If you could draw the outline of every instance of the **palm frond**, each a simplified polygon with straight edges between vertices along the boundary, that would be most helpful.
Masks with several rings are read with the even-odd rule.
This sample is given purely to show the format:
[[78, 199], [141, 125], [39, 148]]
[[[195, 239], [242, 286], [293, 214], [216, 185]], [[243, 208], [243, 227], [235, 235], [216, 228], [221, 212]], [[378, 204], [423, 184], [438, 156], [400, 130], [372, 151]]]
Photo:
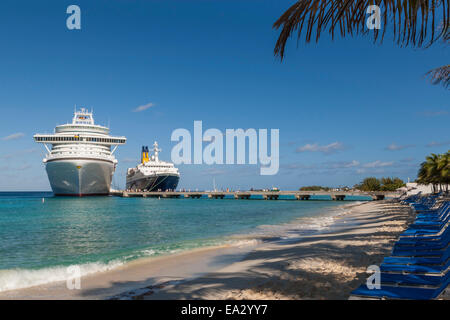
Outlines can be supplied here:
[[[366, 11], [369, 5], [378, 5], [381, 10], [381, 27], [383, 31], [373, 30], [374, 41], [383, 41], [386, 28], [392, 24], [394, 36], [394, 41], [403, 46], [413, 45], [419, 47], [431, 44], [448, 33], [450, 15], [449, 0], [315, 0], [299, 0], [294, 4], [272, 25], [276, 29], [282, 28], [273, 53], [284, 59], [286, 44], [293, 32], [297, 31], [297, 36], [299, 40], [305, 30], [305, 41], [310, 42], [314, 37], [315, 30], [315, 40], [318, 41], [323, 31], [327, 29], [333, 38], [337, 29], [339, 29], [341, 36], [357, 34], [368, 34], [369, 30], [366, 26], [367, 15]], [[436, 18], [441, 13], [442, 17]]]
[[446, 27], [443, 25], [441, 25], [441, 28], [445, 29], [442, 31], [443, 35], [442, 36], [444, 43], [449, 44], [450, 44], [450, 18], [448, 21], [447, 19], [447, 23]]
[[428, 77], [433, 84], [441, 84], [446, 88], [450, 88], [450, 65], [446, 65], [433, 69], [426, 73], [426, 77]]

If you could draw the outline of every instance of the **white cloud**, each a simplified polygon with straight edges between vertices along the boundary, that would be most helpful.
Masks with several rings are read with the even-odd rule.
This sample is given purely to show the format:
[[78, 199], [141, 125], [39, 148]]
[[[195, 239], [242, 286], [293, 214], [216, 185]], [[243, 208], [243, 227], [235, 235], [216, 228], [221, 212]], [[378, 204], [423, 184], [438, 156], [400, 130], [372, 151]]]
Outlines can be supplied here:
[[310, 164], [294, 163], [281, 165], [284, 174], [292, 174], [297, 173], [303, 175], [321, 175], [344, 174], [385, 174], [394, 168], [399, 166], [403, 167], [412, 166], [416, 167], [415, 163], [408, 163], [414, 159], [408, 158], [397, 163], [394, 161], [385, 161], [379, 160], [362, 163], [358, 160], [338, 161], [333, 161]]
[[119, 161], [122, 163], [138, 163], [139, 161], [139, 159], [131, 158], [125, 158]]
[[373, 168], [388, 167], [393, 165], [394, 163], [393, 161], [387, 162], [383, 162], [379, 160], [376, 161], [367, 163], [362, 165], [363, 168]]
[[401, 150], [412, 147], [414, 147], [414, 145], [397, 145], [394, 143], [390, 144], [390, 145], [386, 147], [386, 150], [392, 151], [396, 151]]
[[24, 155], [29, 154], [35, 153], [39, 152], [39, 149], [35, 148], [30, 148], [32, 149], [27, 149], [15, 152], [1, 156], [0, 157], [0, 158], [5, 159], [9, 159]]
[[430, 147], [441, 146], [445, 146], [450, 144], [450, 141], [439, 142], [433, 141], [429, 143], [425, 146]]
[[208, 169], [202, 170], [201, 174], [204, 175], [208, 176], [212, 176], [223, 175], [227, 173], [225, 170], [217, 169], [219, 168], [210, 168]]
[[353, 161], [348, 161], [334, 162], [326, 163], [326, 167], [332, 169], [343, 169], [347, 168], [358, 167], [360, 164], [360, 162], [355, 160], [351, 160]]
[[284, 169], [291, 170], [308, 169], [314, 169], [318, 166], [315, 165], [312, 165], [296, 163], [291, 163], [293, 164], [285, 164], [281, 165], [281, 168]]
[[436, 111], [426, 111], [422, 113], [424, 115], [428, 117], [443, 116], [450, 114], [450, 112], [446, 110], [438, 110]]
[[307, 144], [301, 147], [297, 148], [296, 152], [321, 152], [327, 154], [333, 153], [338, 151], [344, 149], [344, 145], [340, 142], [334, 142], [332, 143], [327, 145], [321, 146], [317, 143], [313, 144]]
[[19, 139], [25, 136], [25, 134], [20, 132], [19, 133], [15, 133], [4, 137], [2, 138], [1, 139], [1, 140], [6, 141], [14, 140]]
[[133, 112], [141, 112], [146, 110], [150, 108], [155, 106], [155, 104], [153, 103], [149, 103], [144, 105], [138, 106], [135, 110], [134, 108]]

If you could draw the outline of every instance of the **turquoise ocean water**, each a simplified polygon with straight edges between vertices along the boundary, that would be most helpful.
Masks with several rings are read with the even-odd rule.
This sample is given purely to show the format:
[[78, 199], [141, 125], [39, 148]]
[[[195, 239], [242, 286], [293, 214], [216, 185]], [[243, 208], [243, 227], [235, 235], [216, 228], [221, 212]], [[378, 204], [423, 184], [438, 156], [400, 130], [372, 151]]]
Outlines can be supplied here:
[[[294, 221], [299, 228], [305, 225], [305, 230], [319, 229], [330, 215], [336, 214], [344, 202], [322, 201], [297, 201], [290, 199], [271, 201], [256, 200], [173, 199], [101, 197], [75, 198], [53, 197], [51, 193], [0, 193], [0, 291], [30, 286], [64, 279], [66, 267], [74, 264], [83, 266], [83, 273], [90, 273], [110, 269], [135, 259], [173, 253], [185, 250], [218, 244], [240, 242], [261, 236], [270, 235], [282, 236], [282, 230], [279, 226]], [[352, 200], [367, 200], [362, 198]]]

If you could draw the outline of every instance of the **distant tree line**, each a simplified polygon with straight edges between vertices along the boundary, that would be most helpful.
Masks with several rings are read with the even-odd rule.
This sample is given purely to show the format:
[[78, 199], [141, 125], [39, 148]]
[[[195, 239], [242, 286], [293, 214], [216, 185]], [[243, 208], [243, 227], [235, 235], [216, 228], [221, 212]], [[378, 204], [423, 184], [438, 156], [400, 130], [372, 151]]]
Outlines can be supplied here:
[[364, 179], [361, 183], [354, 186], [354, 188], [363, 191], [394, 191], [401, 187], [405, 186], [404, 181], [399, 178], [395, 177], [391, 178], [392, 177], [384, 177], [380, 179], [373, 177], [369, 177]]
[[450, 149], [447, 153], [441, 154], [432, 154], [426, 158], [426, 162], [425, 160], [421, 165], [418, 174], [417, 182], [423, 184], [432, 184], [433, 188], [433, 192], [444, 191], [449, 191], [450, 177]]
[[303, 191], [329, 191], [330, 189], [329, 187], [315, 186], [304, 186], [306, 187], [302, 187], [298, 190]]
[[[450, 184], [450, 150], [443, 154], [432, 154], [426, 157], [426, 161], [421, 164], [416, 182], [422, 184], [432, 184], [433, 192], [444, 191], [448, 192]], [[357, 189], [363, 191], [394, 191], [406, 185], [403, 180], [397, 177], [384, 177], [379, 179], [375, 177], [367, 177], [359, 184], [354, 185], [353, 189]], [[332, 188], [320, 186], [306, 186], [299, 189], [301, 191], [328, 191]]]

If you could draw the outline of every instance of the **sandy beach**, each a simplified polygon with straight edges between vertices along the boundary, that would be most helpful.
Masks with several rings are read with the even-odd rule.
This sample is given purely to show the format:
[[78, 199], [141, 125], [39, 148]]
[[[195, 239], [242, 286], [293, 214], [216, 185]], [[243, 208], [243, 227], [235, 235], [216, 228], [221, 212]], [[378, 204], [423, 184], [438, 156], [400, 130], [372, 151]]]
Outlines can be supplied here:
[[397, 237], [407, 226], [413, 217], [409, 208], [390, 201], [379, 201], [347, 206], [342, 214], [334, 218], [334, 224], [319, 234], [297, 236], [295, 229], [289, 230], [289, 238], [274, 240], [267, 239], [258, 244], [232, 245], [204, 248], [172, 255], [138, 260], [112, 270], [85, 276], [81, 280], [81, 290], [68, 290], [65, 282], [58, 282], [17, 290], [1, 292], [0, 299], [347, 299], [351, 291], [366, 280], [366, 266], [380, 263], [384, 256], [388, 255]]
[[236, 262], [218, 271], [196, 279], [175, 285], [170, 285], [156, 292], [136, 297], [146, 299], [347, 299], [352, 291], [367, 279], [366, 269], [369, 265], [381, 263], [384, 256], [388, 255], [397, 237], [407, 226], [412, 218], [409, 208], [388, 201], [371, 202], [353, 207], [345, 214], [335, 219], [335, 223], [328, 232], [318, 235], [306, 236], [288, 241], [283, 241], [259, 247], [248, 254], [242, 261]]

